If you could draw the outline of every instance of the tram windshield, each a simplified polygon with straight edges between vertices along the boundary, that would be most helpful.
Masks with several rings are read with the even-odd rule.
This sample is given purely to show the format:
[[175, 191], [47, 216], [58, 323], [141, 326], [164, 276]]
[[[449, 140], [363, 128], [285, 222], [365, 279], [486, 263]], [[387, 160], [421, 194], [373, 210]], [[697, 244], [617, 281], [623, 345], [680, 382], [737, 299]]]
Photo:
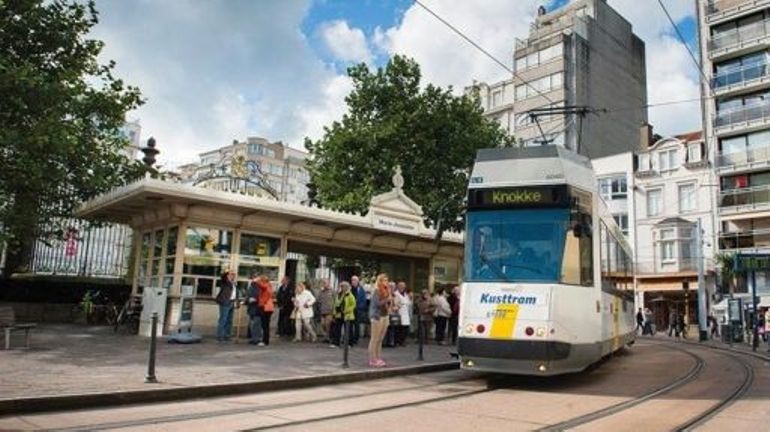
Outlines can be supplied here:
[[465, 263], [465, 277], [468, 282], [518, 282], [557, 283], [563, 279], [563, 268], [562, 261], [565, 254], [565, 243], [569, 251], [574, 235], [571, 225], [569, 209], [560, 208], [556, 209], [526, 209], [469, 211], [467, 215], [467, 237]]

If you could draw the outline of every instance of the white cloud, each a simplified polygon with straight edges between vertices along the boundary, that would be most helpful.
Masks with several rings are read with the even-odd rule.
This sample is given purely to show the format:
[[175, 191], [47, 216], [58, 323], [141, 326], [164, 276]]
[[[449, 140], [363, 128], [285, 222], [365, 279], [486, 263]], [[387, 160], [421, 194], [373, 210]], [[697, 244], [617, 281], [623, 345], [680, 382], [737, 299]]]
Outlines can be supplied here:
[[99, 1], [100, 22], [94, 30], [94, 36], [107, 42], [102, 58], [117, 60], [117, 75], [130, 84], [139, 86], [147, 100], [146, 104], [129, 117], [141, 120], [143, 140], [153, 135], [158, 142], [160, 163], [170, 167], [196, 160], [199, 152], [230, 144], [233, 140], [257, 135], [300, 148], [306, 132], [323, 130], [318, 125], [330, 123], [340, 113], [342, 84], [334, 69], [323, 63], [309, 45], [300, 28], [309, 11], [310, 1], [250, 1], [206, 2], [180, 0], [173, 2], [145, 2], [141, 8], [130, 2]]
[[346, 21], [340, 20], [322, 23], [319, 30], [322, 39], [325, 45], [336, 59], [345, 62], [364, 62], [368, 64], [372, 63], [372, 54], [368, 46], [366, 37], [361, 29], [357, 28], [351, 28]]
[[[390, 54], [403, 54], [414, 58], [419, 64], [426, 80], [442, 86], [453, 85], [458, 91], [475, 80], [492, 82], [504, 79], [510, 74], [415, 3], [405, 13], [399, 25], [386, 29], [377, 29], [373, 37], [375, 46]], [[513, 46], [516, 37], [523, 38], [527, 36], [529, 25], [541, 0], [491, 0], [466, 2], [432, 1], [422, 0], [426, 5], [508, 66], [512, 65]]]
[[[510, 74], [433, 17], [416, 3], [407, 10], [399, 26], [384, 29], [376, 28], [371, 42], [378, 49], [389, 54], [405, 54], [414, 58], [419, 62], [426, 80], [443, 86], [452, 85], [459, 91], [474, 80], [493, 82], [507, 78]], [[609, 0], [609, 4], [632, 24], [634, 32], [646, 42], [648, 103], [697, 98], [699, 94], [697, 70], [684, 47], [671, 37], [673, 29], [656, 1], [649, 0], [649, 5], [639, 7], [639, 0]], [[538, 5], [542, 4], [543, 0], [490, 0], [471, 2], [423, 1], [426, 5], [500, 60], [511, 67], [515, 38], [526, 39]], [[700, 128], [700, 104], [694, 102], [688, 104], [654, 107], [649, 110], [649, 119], [659, 133], [673, 134]], [[676, 22], [694, 14], [693, 1], [667, 0], [664, 3]]]
[[[650, 1], [648, 7], [639, 7], [639, 0], [609, 0], [609, 4], [628, 20], [632, 24], [634, 32], [645, 41], [647, 74], [648, 104], [699, 98], [700, 94], [699, 84], [700, 74], [684, 45], [679, 41], [670, 22], [656, 1]], [[697, 101], [687, 103], [650, 107], [648, 113], [649, 121], [655, 128], [656, 133], [672, 135], [701, 129], [701, 104]], [[694, 16], [694, 2], [677, 0], [665, 0], [664, 4], [676, 23], [686, 18]], [[692, 51], [697, 57], [697, 50]]]

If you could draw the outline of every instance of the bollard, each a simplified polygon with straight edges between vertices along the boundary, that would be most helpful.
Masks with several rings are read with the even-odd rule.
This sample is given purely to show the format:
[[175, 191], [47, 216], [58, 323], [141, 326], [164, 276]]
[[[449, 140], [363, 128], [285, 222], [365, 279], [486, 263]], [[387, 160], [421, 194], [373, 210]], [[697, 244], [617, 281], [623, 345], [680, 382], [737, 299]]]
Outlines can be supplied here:
[[422, 320], [418, 318], [418, 361], [424, 361], [423, 351], [424, 337], [423, 324]]
[[349, 363], [348, 359], [349, 355], [349, 333], [351, 330], [351, 322], [343, 319], [343, 336], [342, 340], [343, 346], [343, 363], [342, 368], [349, 368]]
[[145, 383], [157, 383], [157, 379], [155, 375], [155, 361], [156, 353], [157, 331], [158, 313], [154, 312], [152, 316], [151, 325], [152, 325], [151, 332], [148, 366], [147, 373], [145, 379]]

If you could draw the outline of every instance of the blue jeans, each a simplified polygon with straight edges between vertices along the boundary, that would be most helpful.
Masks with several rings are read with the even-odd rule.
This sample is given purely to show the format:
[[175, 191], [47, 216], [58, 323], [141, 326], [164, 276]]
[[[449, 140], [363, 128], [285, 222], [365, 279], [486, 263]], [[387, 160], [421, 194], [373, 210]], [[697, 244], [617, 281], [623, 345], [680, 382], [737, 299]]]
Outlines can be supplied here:
[[219, 317], [217, 329], [217, 339], [220, 340], [230, 338], [231, 330], [232, 329], [233, 311], [234, 307], [232, 303], [225, 305], [219, 305]]
[[263, 341], [261, 316], [258, 314], [250, 317], [250, 324], [249, 322], [250, 330], [250, 337], [251, 335], [250, 341], [255, 344]]

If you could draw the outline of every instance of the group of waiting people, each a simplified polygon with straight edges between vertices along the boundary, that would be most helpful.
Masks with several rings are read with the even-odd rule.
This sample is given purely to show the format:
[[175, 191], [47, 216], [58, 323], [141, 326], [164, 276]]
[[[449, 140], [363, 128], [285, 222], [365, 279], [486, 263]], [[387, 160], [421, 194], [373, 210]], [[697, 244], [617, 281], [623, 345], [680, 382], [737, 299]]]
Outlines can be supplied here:
[[436, 343], [443, 345], [449, 328], [449, 339], [452, 344], [456, 343], [459, 311], [459, 287], [454, 287], [451, 293], [436, 292], [432, 297], [426, 290], [415, 303], [412, 293], [403, 280], [397, 283], [391, 282], [386, 274], [377, 275], [372, 293], [368, 295], [357, 276], [351, 277], [351, 282], [341, 282], [337, 290], [331, 288], [328, 281], [322, 281], [320, 289], [315, 296], [305, 283], [292, 284], [288, 277], [283, 278], [274, 299], [273, 287], [265, 275], [252, 274], [245, 293], [240, 293], [235, 282], [235, 272], [229, 271], [223, 274], [220, 284], [220, 290], [216, 297], [220, 312], [217, 330], [217, 340], [221, 342], [230, 340], [234, 307], [245, 304], [249, 318], [249, 343], [260, 346], [270, 345], [270, 323], [273, 312], [278, 308], [277, 335], [300, 342], [306, 334], [308, 340], [315, 342], [318, 338], [313, 324], [314, 318], [319, 318], [320, 330], [330, 347], [338, 347], [343, 344], [343, 334], [350, 346], [356, 346], [363, 332], [361, 326], [370, 325], [369, 364], [373, 367], [385, 367], [381, 352], [383, 346], [404, 346], [412, 324], [412, 314], [416, 310], [423, 339], [427, 341], [431, 327], [435, 325]]

